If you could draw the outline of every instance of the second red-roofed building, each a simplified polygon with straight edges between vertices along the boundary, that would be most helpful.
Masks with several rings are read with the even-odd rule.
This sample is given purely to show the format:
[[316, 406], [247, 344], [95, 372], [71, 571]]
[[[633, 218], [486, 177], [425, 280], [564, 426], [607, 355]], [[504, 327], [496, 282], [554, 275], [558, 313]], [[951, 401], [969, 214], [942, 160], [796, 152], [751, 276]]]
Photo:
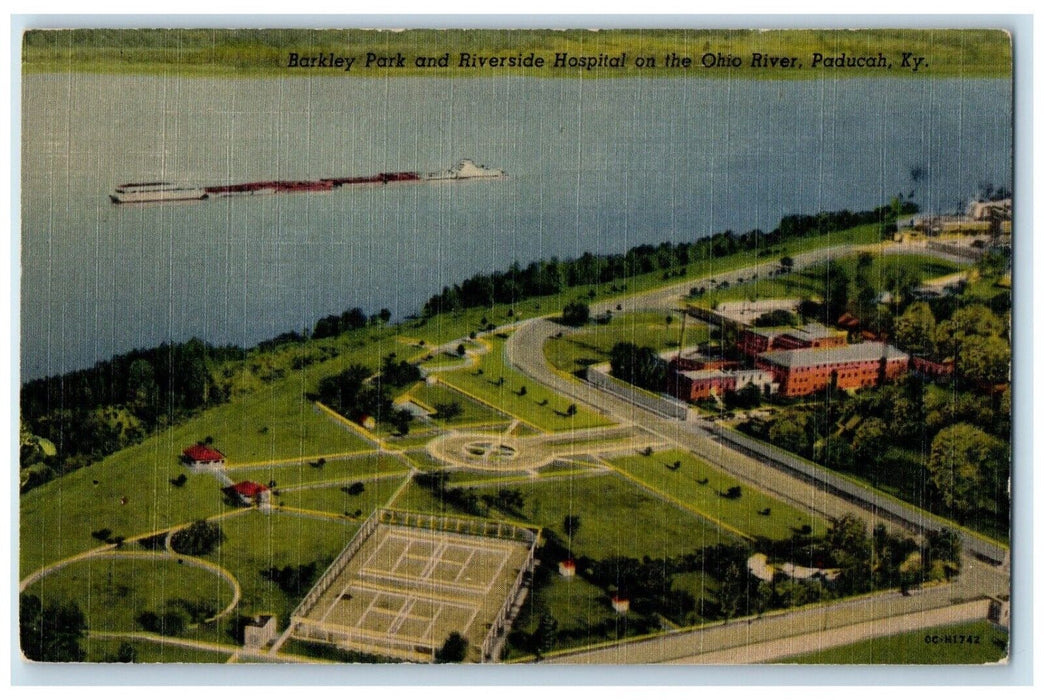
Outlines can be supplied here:
[[237, 495], [242, 501], [248, 505], [252, 505], [256, 504], [260, 505], [267, 504], [270, 499], [270, 490], [264, 485], [256, 482], [248, 481], [241, 481], [225, 489], [226, 492]]
[[225, 464], [225, 456], [219, 451], [205, 444], [195, 444], [183, 450], [183, 460], [189, 466], [193, 468], [223, 468]]

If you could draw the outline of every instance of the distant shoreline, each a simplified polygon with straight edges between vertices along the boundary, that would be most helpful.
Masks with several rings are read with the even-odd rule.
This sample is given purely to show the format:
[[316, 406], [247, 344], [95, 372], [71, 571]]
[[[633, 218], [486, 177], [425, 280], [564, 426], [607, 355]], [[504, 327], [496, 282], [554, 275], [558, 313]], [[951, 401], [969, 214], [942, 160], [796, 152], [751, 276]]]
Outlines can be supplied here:
[[753, 80], [809, 80], [866, 77], [936, 77], [1009, 78], [1013, 75], [1011, 35], [999, 30], [602, 30], [409, 30], [398, 32], [374, 30], [234, 29], [81, 29], [77, 30], [32, 30], [23, 35], [22, 60], [23, 73], [158, 74], [181, 77], [332, 77], [357, 78], [420, 77], [447, 78], [507, 76], [602, 79], [615, 77], [744, 79]]

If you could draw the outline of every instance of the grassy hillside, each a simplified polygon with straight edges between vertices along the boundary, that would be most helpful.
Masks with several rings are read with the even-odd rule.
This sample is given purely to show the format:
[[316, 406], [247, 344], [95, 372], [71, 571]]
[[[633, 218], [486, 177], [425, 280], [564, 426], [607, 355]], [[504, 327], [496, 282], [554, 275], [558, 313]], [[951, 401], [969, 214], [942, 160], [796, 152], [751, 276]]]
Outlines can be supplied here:
[[[226, 76], [312, 75], [464, 77], [515, 74], [555, 77], [677, 76], [682, 75], [760, 79], [919, 75], [975, 77], [1006, 77], [1011, 75], [1011, 41], [1003, 31], [885, 29], [863, 30], [650, 30], [418, 30], [399, 31], [282, 29], [80, 29], [60, 31], [33, 30], [24, 34], [22, 63], [26, 71], [43, 72], [74, 71]], [[891, 69], [855, 67], [840, 70], [812, 66], [812, 55], [817, 52], [827, 56], [885, 56], [892, 64]], [[531, 53], [546, 60], [545, 67], [461, 67], [461, 53], [501, 58], [524, 57]], [[556, 53], [593, 57], [627, 54], [628, 60], [619, 68], [553, 67]], [[288, 69], [291, 52], [304, 56], [334, 55], [357, 58], [349, 73], [343, 67]], [[402, 67], [363, 67], [368, 52], [378, 55], [403, 55]], [[797, 59], [792, 67], [757, 67], [752, 60], [754, 53]], [[738, 67], [703, 67], [703, 56], [738, 56], [743, 64]], [[925, 57], [924, 65], [917, 74], [901, 65], [903, 52]], [[692, 60], [689, 67], [667, 66], [668, 53]], [[656, 65], [637, 68], [635, 58], [653, 58]], [[417, 67], [417, 60], [436, 59], [431, 67]], [[437, 59], [448, 53], [441, 66]]]

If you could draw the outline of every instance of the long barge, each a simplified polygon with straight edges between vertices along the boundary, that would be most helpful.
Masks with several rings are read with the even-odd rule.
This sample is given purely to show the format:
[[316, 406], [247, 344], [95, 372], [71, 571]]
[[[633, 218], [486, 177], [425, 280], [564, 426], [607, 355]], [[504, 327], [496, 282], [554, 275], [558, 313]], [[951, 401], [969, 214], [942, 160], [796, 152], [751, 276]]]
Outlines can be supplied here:
[[109, 197], [113, 204], [131, 204], [165, 202], [200, 201], [216, 197], [289, 193], [294, 192], [324, 192], [344, 187], [445, 182], [480, 179], [497, 179], [507, 176], [502, 169], [493, 169], [478, 165], [468, 158], [444, 172], [422, 173], [411, 171], [380, 173], [375, 175], [311, 180], [268, 180], [226, 185], [188, 186], [162, 182], [129, 183], [118, 185]]

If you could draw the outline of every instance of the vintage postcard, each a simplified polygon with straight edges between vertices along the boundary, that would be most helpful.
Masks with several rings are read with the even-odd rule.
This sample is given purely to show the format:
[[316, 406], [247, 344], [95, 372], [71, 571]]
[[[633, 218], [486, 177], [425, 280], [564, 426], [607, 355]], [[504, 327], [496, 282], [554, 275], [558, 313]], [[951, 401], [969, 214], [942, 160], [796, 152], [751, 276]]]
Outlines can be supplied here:
[[369, 30], [135, 29], [29, 30], [22, 37], [19, 627], [22, 656], [29, 661], [118, 663], [817, 664], [987, 664], [1007, 662], [1011, 608], [1012, 388], [1013, 34], [985, 26], [974, 29]]

